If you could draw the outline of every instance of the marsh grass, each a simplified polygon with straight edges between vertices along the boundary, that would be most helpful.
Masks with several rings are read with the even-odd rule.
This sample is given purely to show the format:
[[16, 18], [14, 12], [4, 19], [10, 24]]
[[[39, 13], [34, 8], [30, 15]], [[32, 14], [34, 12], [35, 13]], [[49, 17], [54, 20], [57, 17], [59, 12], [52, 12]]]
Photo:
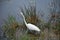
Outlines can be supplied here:
[[[28, 33], [30, 32], [26, 33], [25, 33], [27, 29], [23, 21], [23, 24], [18, 23], [15, 17], [13, 16], [7, 16], [9, 17], [5, 20], [4, 21], [3, 29], [5, 37], [8, 39], [6, 40], [44, 40], [44, 32], [42, 31], [44, 27], [43, 23], [42, 22], [41, 18], [39, 18], [36, 12], [36, 7], [30, 6], [27, 8], [26, 9], [26, 5], [25, 7], [24, 5], [25, 9], [21, 8], [21, 10], [24, 14], [25, 18], [28, 24], [29, 23], [33, 24], [37, 26], [41, 29], [42, 32], [36, 35], [34, 34], [36, 33]], [[41, 26], [42, 26], [42, 27], [41, 28]]]
[[3, 36], [4, 34], [7, 39], [8, 40], [15, 40], [15, 33], [18, 26], [18, 23], [14, 17], [15, 16], [8, 16], [8, 19], [3, 21], [5, 22], [4, 23], [2, 29], [3, 27], [3, 33], [4, 31]]
[[[38, 26], [41, 29], [41, 32], [39, 34], [36, 35], [34, 33], [30, 33], [30, 31], [28, 31], [28, 33], [26, 33], [27, 28], [26, 25], [24, 24], [24, 20], [22, 24], [17, 22], [16, 18], [14, 16], [8, 16], [8, 18], [6, 20], [4, 20], [4, 24], [3, 24], [3, 31], [4, 32], [3, 35], [5, 35], [4, 37], [6, 37], [7, 38], [7, 40], [59, 40], [59, 38], [60, 36], [59, 36], [60, 34], [59, 33], [60, 33], [59, 29], [60, 30], [60, 21], [59, 20], [57, 26], [53, 27], [54, 25], [52, 26], [51, 22], [50, 21], [46, 23], [44, 23], [44, 21], [42, 21], [43, 19], [41, 20], [41, 18], [37, 15], [37, 13], [36, 13], [36, 7], [30, 6], [28, 8], [25, 5], [23, 9], [22, 7], [20, 8], [24, 15], [27, 22], [27, 23], [30, 23], [35, 25]], [[52, 29], [54, 29], [52, 30]], [[57, 34], [57, 35], [56, 34]], [[59, 35], [58, 34], [59, 34]]]
[[[43, 30], [43, 24], [42, 24], [43, 23], [42, 21], [41, 18], [38, 17], [37, 13], [36, 13], [36, 7], [30, 6], [28, 8], [25, 5], [24, 8], [20, 7], [21, 11], [23, 12], [24, 15], [27, 22], [27, 23], [30, 23], [35, 25], [38, 26], [39, 28]], [[44, 37], [44, 31], [43, 34], [41, 33], [36, 35], [31, 33], [27, 33], [27, 34], [25, 34], [25, 37], [28, 37], [29, 40], [40, 40], [40, 34], [42, 34], [41, 37]], [[42, 26], [42, 28], [40, 26]], [[22, 36], [24, 36], [23, 34]], [[28, 36], [28, 35], [30, 35]], [[24, 22], [23, 22], [24, 23]], [[25, 24], [24, 24], [25, 25]], [[43, 36], [42, 36], [43, 35]], [[24, 37], [23, 37], [24, 38]], [[43, 38], [42, 39], [43, 39]]]

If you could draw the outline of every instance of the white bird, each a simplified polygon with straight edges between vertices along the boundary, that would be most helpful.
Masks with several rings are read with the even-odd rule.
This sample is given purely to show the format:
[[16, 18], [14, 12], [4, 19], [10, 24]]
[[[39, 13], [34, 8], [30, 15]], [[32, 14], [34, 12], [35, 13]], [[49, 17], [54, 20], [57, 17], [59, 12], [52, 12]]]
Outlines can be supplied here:
[[24, 20], [26, 27], [30, 30], [31, 30], [35, 31], [40, 32], [40, 29], [36, 26], [30, 23], [27, 23], [24, 16], [22, 12], [19, 13], [22, 15], [22, 16]]

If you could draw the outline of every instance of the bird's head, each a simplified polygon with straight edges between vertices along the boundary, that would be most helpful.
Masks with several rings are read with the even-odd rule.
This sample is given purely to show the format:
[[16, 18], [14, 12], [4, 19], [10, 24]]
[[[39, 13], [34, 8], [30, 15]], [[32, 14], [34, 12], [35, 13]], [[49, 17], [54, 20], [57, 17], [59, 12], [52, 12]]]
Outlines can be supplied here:
[[21, 12], [20, 13], [23, 17], [23, 13]]

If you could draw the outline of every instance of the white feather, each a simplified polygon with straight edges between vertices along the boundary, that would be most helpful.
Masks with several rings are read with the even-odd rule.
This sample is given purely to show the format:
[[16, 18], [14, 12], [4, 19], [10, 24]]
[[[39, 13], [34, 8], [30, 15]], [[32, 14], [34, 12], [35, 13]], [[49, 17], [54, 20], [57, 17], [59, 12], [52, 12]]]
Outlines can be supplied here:
[[32, 24], [29, 23], [26, 25], [29, 30], [31, 30], [40, 31], [40, 29], [36, 26]]

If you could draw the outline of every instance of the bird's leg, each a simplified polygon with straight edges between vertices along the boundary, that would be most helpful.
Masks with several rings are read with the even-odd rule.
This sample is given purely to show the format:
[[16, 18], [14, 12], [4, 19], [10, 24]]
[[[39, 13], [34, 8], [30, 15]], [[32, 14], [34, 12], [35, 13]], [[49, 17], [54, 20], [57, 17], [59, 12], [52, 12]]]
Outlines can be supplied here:
[[26, 35], [28, 31], [28, 30], [27, 28]]

